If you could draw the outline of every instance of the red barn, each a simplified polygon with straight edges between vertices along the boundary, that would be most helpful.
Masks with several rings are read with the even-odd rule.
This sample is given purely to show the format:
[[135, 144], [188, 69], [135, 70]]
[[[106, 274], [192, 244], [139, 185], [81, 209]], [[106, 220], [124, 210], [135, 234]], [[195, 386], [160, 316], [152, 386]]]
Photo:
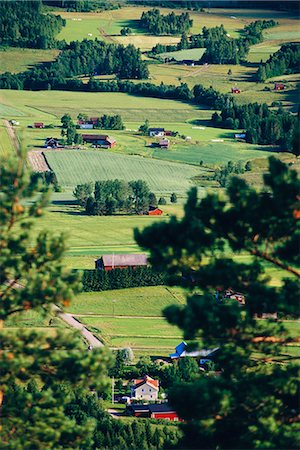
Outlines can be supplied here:
[[162, 215], [163, 213], [163, 211], [159, 208], [151, 208], [151, 206], [148, 212], [148, 215]]
[[83, 141], [87, 143], [91, 143], [97, 146], [105, 148], [111, 148], [115, 146], [116, 144], [116, 140], [112, 138], [107, 135], [86, 134], [83, 134], [82, 137]]
[[236, 94], [240, 94], [241, 91], [239, 91], [241, 90], [235, 87], [233, 88], [231, 88], [231, 93]]
[[125, 269], [131, 267], [134, 269], [138, 267], [144, 266], [148, 266], [147, 256], [144, 254], [107, 254], [109, 255], [104, 255], [95, 261], [95, 268], [101, 270], [109, 271], [115, 269]]
[[275, 83], [274, 88], [274, 90], [279, 91], [284, 90], [285, 86], [283, 83]]
[[34, 128], [36, 128], [40, 129], [44, 128], [44, 123], [40, 122], [36, 122], [38, 123], [34, 123]]
[[136, 417], [140, 417], [156, 419], [163, 419], [171, 421], [183, 421], [179, 417], [174, 408], [173, 408], [167, 403], [162, 403], [160, 404], [133, 405], [128, 406], [127, 411], [131, 414]]

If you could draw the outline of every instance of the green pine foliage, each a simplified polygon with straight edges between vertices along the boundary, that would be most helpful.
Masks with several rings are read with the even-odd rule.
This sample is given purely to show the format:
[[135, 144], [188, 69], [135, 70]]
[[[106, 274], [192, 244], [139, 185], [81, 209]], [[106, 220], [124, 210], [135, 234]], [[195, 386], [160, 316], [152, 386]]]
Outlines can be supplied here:
[[[92, 352], [86, 351], [79, 335], [71, 330], [58, 329], [54, 334], [48, 334], [36, 329], [16, 329], [13, 333], [6, 329], [6, 322], [11, 318], [21, 318], [24, 311], [33, 310], [45, 317], [49, 314], [53, 314], [53, 304], [63, 307], [69, 305], [74, 292], [79, 291], [79, 276], [64, 269], [63, 260], [66, 246], [62, 235], [53, 236], [45, 230], [33, 238], [33, 228], [47, 202], [48, 195], [45, 191], [37, 199], [38, 177], [29, 177], [26, 173], [26, 158], [19, 155], [18, 159], [1, 163], [0, 189], [1, 193], [0, 220], [1, 235], [0, 248], [0, 338], [1, 342], [0, 365], [1, 441], [1, 449], [13, 450], [50, 449], [67, 448], [82, 449], [91, 438], [93, 430], [91, 422], [77, 422], [65, 415], [65, 408], [70, 399], [68, 394], [63, 389], [64, 383], [68, 383], [72, 390], [96, 389], [103, 393], [108, 381], [107, 372], [112, 359], [107, 349], [96, 349]], [[40, 389], [34, 387], [35, 382]]]
[[[167, 270], [173, 284], [186, 286], [190, 289], [186, 306], [170, 306], [164, 311], [168, 321], [183, 330], [185, 339], [202, 338], [204, 348], [219, 348], [218, 363], [221, 369], [217, 375], [203, 376], [193, 382], [179, 383], [170, 390], [169, 398], [182, 418], [188, 420], [183, 429], [185, 435], [180, 447], [203, 449], [211, 448], [230, 449], [270, 448], [283, 449], [296, 449], [298, 445], [298, 432], [297, 415], [299, 392], [297, 358], [289, 357], [281, 365], [275, 360], [282, 347], [295, 341], [280, 317], [299, 317], [299, 209], [299, 182], [296, 172], [272, 156], [269, 161], [269, 173], [264, 175], [264, 190], [260, 192], [250, 188], [244, 180], [233, 178], [226, 189], [226, 197], [210, 194], [198, 201], [196, 188], [191, 191], [185, 209], [184, 219], [174, 219], [169, 223], [156, 224], [135, 233], [136, 240], [141, 247], [151, 252], [151, 261], [158, 270]], [[263, 266], [266, 262], [275, 268], [280, 268], [287, 274], [280, 287], [270, 286]], [[235, 300], [217, 300], [215, 292], [230, 287], [245, 295], [245, 304], [241, 305]], [[224, 250], [238, 254], [242, 252], [247, 254], [253, 259], [248, 264], [226, 257]], [[256, 319], [264, 313], [277, 313], [278, 319]]]

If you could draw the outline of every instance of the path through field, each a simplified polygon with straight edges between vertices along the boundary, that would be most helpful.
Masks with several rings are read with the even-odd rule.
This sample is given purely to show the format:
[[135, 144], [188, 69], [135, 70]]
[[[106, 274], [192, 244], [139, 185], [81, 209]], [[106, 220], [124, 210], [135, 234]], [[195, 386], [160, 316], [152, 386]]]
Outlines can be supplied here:
[[4, 125], [5, 125], [9, 136], [13, 144], [13, 145], [17, 152], [19, 148], [19, 142], [14, 129], [12, 125], [8, 120], [4, 120]]
[[59, 318], [60, 318], [73, 328], [78, 329], [89, 344], [93, 347], [102, 347], [104, 346], [101, 341], [97, 338], [83, 325], [70, 314], [68, 313], [63, 313], [61, 309], [57, 306], [53, 304], [53, 310]]
[[39, 150], [31, 150], [30, 152], [29, 150], [27, 157], [30, 164], [34, 172], [45, 172], [50, 171], [50, 168], [45, 158], [43, 151]]

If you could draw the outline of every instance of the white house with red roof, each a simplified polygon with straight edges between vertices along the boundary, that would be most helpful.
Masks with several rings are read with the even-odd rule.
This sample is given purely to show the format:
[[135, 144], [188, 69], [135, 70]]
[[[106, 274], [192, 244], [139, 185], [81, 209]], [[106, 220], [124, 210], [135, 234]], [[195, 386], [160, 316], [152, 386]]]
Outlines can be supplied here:
[[131, 388], [131, 394], [132, 398], [134, 398], [138, 400], [143, 400], [154, 401], [158, 399], [159, 387], [159, 381], [154, 379], [147, 375], [146, 375], [141, 379], [137, 379], [133, 380], [133, 385]]

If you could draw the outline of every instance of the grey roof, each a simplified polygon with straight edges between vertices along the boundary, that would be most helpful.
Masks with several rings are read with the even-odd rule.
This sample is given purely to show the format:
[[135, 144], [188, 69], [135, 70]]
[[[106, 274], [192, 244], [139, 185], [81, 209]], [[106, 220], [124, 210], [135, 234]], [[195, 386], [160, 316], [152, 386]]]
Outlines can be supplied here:
[[108, 254], [102, 256], [104, 266], [144, 266], [148, 264], [147, 261], [147, 255], [143, 254]]
[[148, 407], [151, 413], [160, 413], [158, 412], [164, 413], [171, 412], [175, 412], [175, 409], [167, 403], [162, 403], [160, 404], [149, 404]]

